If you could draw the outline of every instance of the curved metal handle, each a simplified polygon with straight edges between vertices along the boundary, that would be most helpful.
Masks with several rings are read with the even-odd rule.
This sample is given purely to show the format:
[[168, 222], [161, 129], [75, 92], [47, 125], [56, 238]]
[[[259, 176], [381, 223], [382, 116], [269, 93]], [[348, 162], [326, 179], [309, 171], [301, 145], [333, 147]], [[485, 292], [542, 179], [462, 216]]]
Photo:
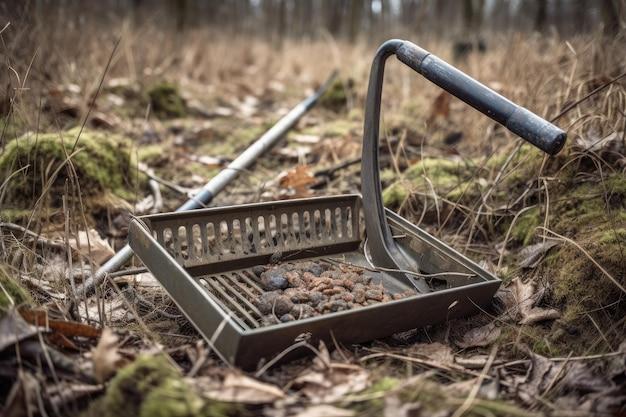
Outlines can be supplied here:
[[[396, 54], [398, 59], [429, 80], [504, 126], [545, 152], [552, 155], [558, 153], [565, 144], [566, 136], [564, 131], [526, 109], [517, 105], [425, 50], [410, 42], [401, 40], [388, 40], [379, 48], [372, 63], [366, 103], [362, 158], [361, 187], [365, 210], [365, 220], [370, 252], [376, 266], [398, 270], [418, 270], [417, 261], [403, 252], [393, 239], [388, 226], [382, 201], [379, 168], [378, 142], [382, 88], [385, 61], [391, 55]], [[398, 277], [411, 284], [420, 292], [429, 291], [425, 282], [409, 278], [405, 273], [397, 272]]]

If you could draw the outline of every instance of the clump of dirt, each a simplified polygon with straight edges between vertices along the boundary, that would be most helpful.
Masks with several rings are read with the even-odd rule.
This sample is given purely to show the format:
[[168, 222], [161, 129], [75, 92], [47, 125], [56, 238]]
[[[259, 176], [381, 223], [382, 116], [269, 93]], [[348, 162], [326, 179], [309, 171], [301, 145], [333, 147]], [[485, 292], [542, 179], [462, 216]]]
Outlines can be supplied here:
[[362, 269], [348, 265], [337, 265], [314, 261], [296, 263], [253, 267], [254, 275], [258, 283], [266, 292], [255, 301], [255, 305], [264, 316], [264, 324], [272, 324], [316, 316], [404, 298], [416, 294], [413, 290], [392, 294], [387, 291], [381, 283], [374, 283], [371, 276], [365, 275]]
[[66, 184], [77, 192], [77, 182], [80, 187], [80, 193], [85, 199], [84, 203], [103, 201], [109, 204], [116, 199], [132, 199], [137, 176], [136, 164], [132, 155], [130, 142], [122, 136], [87, 129], [83, 130], [73, 153], [72, 149], [80, 129], [78, 128], [63, 132], [36, 134], [28, 134], [6, 144], [5, 152], [0, 156], [0, 172], [6, 178], [12, 177], [7, 181], [4, 198], [3, 210], [32, 209], [33, 205], [42, 195], [55, 207], [60, 207]]
[[110, 384], [104, 397], [92, 404], [86, 415], [113, 416], [173, 416], [180, 417], [225, 416], [232, 415], [231, 410], [235, 407], [224, 403], [204, 400], [185, 381], [182, 376], [168, 361], [164, 356], [141, 356], [136, 361], [119, 371]]
[[344, 80], [336, 79], [322, 96], [319, 103], [321, 106], [336, 112], [339, 112], [346, 109], [347, 107], [350, 94], [354, 94], [354, 80], [350, 79]]
[[187, 108], [184, 100], [180, 94], [177, 87], [169, 83], [165, 82], [153, 86], [152, 88], [148, 90], [148, 95], [153, 112], [160, 118], [177, 118], [184, 117], [187, 113]]

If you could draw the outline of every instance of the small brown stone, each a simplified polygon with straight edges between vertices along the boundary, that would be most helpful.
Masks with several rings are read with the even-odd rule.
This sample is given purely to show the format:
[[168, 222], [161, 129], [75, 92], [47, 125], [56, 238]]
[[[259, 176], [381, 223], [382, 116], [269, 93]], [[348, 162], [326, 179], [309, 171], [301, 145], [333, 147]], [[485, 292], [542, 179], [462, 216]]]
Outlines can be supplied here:
[[379, 302], [383, 300], [383, 293], [381, 290], [377, 289], [370, 289], [365, 292], [365, 297], [369, 300], [379, 301]]
[[272, 291], [270, 292], [266, 292], [262, 294], [259, 298], [253, 301], [254, 304], [259, 310], [262, 314], [266, 315], [271, 313], [276, 298], [280, 296], [280, 291]]
[[293, 315], [289, 314], [285, 314], [280, 317], [280, 321], [284, 323], [287, 322], [294, 321], [295, 319], [295, 317]]
[[279, 317], [283, 316], [291, 311], [293, 307], [293, 302], [287, 297], [283, 295], [277, 297], [274, 303], [274, 314]]

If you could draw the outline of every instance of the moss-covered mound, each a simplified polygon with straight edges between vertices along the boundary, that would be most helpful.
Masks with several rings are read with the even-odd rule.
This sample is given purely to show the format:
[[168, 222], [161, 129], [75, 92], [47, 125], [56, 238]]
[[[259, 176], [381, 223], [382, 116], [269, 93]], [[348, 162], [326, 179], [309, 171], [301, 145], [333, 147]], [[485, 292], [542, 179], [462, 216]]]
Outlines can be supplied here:
[[28, 291], [21, 286], [16, 280], [11, 277], [4, 267], [0, 267], [0, 316], [2, 316], [7, 310], [13, 306], [19, 306], [22, 304], [31, 303], [32, 299]]
[[160, 84], [155, 85], [147, 91], [152, 110], [157, 117], [162, 118], [175, 118], [184, 117], [186, 114], [186, 107], [184, 99], [181, 96], [176, 85], [165, 82]]
[[92, 404], [86, 414], [90, 416], [115, 417], [157, 417], [161, 416], [176, 417], [218, 417], [235, 415], [232, 405], [202, 399], [183, 379], [179, 372], [162, 356], [142, 356], [135, 361], [118, 372], [111, 382], [104, 397]]
[[476, 167], [470, 162], [455, 161], [443, 158], [428, 158], [420, 161], [406, 170], [401, 178], [389, 185], [383, 192], [383, 200], [386, 206], [399, 207], [410, 195], [433, 195], [455, 201], [460, 199], [467, 200], [475, 198], [486, 185], [486, 181], [482, 178], [475, 178], [474, 173]]
[[87, 129], [83, 131], [73, 154], [72, 148], [80, 129], [76, 128], [65, 132], [38, 134], [28, 134], [8, 143], [4, 152], [0, 157], [0, 172], [4, 179], [15, 173], [8, 182], [2, 206], [3, 210], [30, 209], [43, 193], [53, 207], [60, 207], [66, 181], [70, 190], [77, 192], [76, 180], [80, 188], [81, 195], [87, 199], [91, 197], [103, 197], [111, 194], [124, 198], [131, 198], [137, 172], [132, 155], [130, 142], [121, 136]]
[[[515, 276], [541, 281], [546, 289], [543, 304], [562, 313], [561, 319], [514, 329], [504, 334], [516, 343], [527, 343], [536, 351], [551, 356], [569, 353], [572, 348], [578, 354], [617, 348], [626, 328], [624, 324], [614, 327], [626, 313], [625, 295], [620, 286], [626, 287], [626, 179], [618, 163], [609, 156], [604, 157], [605, 166], [599, 169], [594, 157], [571, 148], [557, 157], [544, 160], [542, 154], [525, 145], [509, 160], [510, 154], [496, 155], [488, 160], [451, 161], [445, 158], [425, 159], [410, 167], [386, 188], [383, 195], [385, 204], [397, 208], [410, 198], [419, 206], [426, 203], [424, 221], [431, 224], [437, 208], [442, 218], [454, 210], [446, 226], [454, 233], [466, 231], [475, 220], [475, 213], [481, 208], [482, 215], [476, 222], [472, 241], [484, 244], [504, 241], [508, 232], [507, 249], [503, 273], [505, 279]], [[520, 249], [541, 241], [544, 234], [560, 241], [536, 269], [525, 270], [518, 267]], [[547, 229], [572, 240], [574, 244], [540, 229], [545, 225]], [[434, 203], [437, 194], [438, 208]]]

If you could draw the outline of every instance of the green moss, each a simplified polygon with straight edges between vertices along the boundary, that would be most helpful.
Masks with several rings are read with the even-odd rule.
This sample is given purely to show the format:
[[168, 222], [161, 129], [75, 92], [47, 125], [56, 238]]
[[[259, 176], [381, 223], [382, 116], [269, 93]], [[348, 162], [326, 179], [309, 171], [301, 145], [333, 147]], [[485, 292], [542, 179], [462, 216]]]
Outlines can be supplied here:
[[[573, 348], [576, 353], [583, 353], [595, 346], [600, 334], [596, 324], [608, 339], [616, 338], [615, 333], [607, 328], [626, 313], [622, 292], [581, 249], [568, 242], [563, 242], [546, 259], [539, 273], [548, 279], [550, 288], [546, 302], [559, 308], [563, 314], [560, 324], [566, 331], [560, 332], [558, 340], [553, 341]], [[626, 286], [626, 211], [626, 179], [620, 174], [611, 174], [605, 180], [603, 185], [588, 181], [580, 183], [566, 182], [550, 193], [565, 196], [551, 205], [550, 228], [560, 234], [569, 237], [585, 250], [589, 256], [619, 282], [622, 286]]]
[[21, 286], [16, 280], [12, 278], [4, 268], [0, 266], [0, 315], [2, 315], [5, 311], [13, 306], [19, 306], [19, 305], [32, 303], [32, 299], [28, 291]]
[[529, 209], [517, 218], [511, 230], [511, 237], [515, 239], [518, 242], [525, 246], [530, 244], [536, 233], [536, 228], [544, 223], [539, 207], [534, 207], [536, 208]]
[[175, 118], [184, 117], [186, 114], [186, 106], [184, 100], [180, 95], [176, 86], [165, 81], [164, 83], [157, 84], [148, 90], [148, 95], [153, 112], [160, 118]]
[[23, 221], [28, 219], [32, 213], [32, 209], [26, 209], [4, 208], [0, 210], [0, 221], [3, 221], [15, 223], [19, 223]]
[[486, 179], [476, 178], [473, 174], [476, 168], [472, 166], [472, 162], [464, 163], [442, 158], [426, 158], [408, 168], [403, 175], [403, 179], [393, 183], [384, 190], [383, 195], [387, 195], [386, 205], [393, 206], [403, 201], [409, 195], [414, 192], [431, 195], [434, 189], [438, 196], [454, 201], [472, 201], [480, 196], [481, 191], [487, 187]]
[[237, 406], [202, 399], [184, 380], [178, 371], [162, 356], [141, 356], [136, 361], [119, 371], [110, 384], [104, 397], [92, 404], [86, 415], [112, 416], [119, 417], [129, 416], [150, 417], [166, 416], [171, 417], [219, 417], [237, 414]]
[[[415, 379], [411, 384], [400, 386], [399, 381], [389, 378], [385, 378], [380, 382], [384, 385], [390, 383], [388, 387], [374, 391], [370, 389], [364, 392], [363, 398], [370, 398], [365, 401], [352, 404], [350, 408], [356, 411], [359, 416], [378, 416], [383, 415], [385, 406], [384, 396], [371, 394], [385, 393], [390, 390], [395, 391], [389, 395], [397, 396], [402, 404], [419, 404], [420, 415], [433, 415], [455, 409], [462, 405], [466, 399], [466, 395], [449, 389], [444, 386], [425, 378]], [[499, 401], [475, 398], [464, 416], [526, 416], [527, 412], [515, 406]]]
[[152, 166], [157, 163], [163, 158], [166, 151], [162, 145], [158, 144], [151, 145], [141, 146], [138, 150], [137, 154], [139, 161], [146, 163], [148, 166]]
[[622, 244], [626, 243], [626, 228], [621, 228], [619, 229], [612, 229], [604, 231], [599, 234], [598, 243], [606, 245]]
[[410, 191], [406, 183], [400, 182], [395, 182], [388, 187], [383, 190], [382, 196], [384, 205], [390, 207], [397, 207], [401, 205], [410, 195]]
[[[5, 201], [9, 209], [21, 209], [30, 208], [43, 192], [48, 181], [54, 172], [59, 171], [47, 192], [54, 206], [59, 207], [64, 191], [66, 181], [72, 183], [67, 156], [70, 152], [80, 129], [76, 128], [65, 132], [23, 136], [17, 140], [9, 142], [0, 158], [0, 173], [6, 176], [21, 169], [9, 182], [6, 190]], [[101, 196], [107, 192], [123, 198], [132, 198], [133, 194], [130, 190], [133, 186], [136, 175], [135, 161], [132, 155], [130, 142], [121, 136], [85, 129], [82, 133], [71, 161], [74, 168], [84, 197]]]

